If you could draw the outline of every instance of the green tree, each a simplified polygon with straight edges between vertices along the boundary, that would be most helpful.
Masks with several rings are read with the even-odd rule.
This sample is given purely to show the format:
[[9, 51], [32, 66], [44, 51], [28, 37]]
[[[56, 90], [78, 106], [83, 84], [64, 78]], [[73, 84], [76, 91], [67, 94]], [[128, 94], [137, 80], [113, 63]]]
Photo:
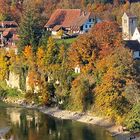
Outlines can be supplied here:
[[138, 131], [140, 130], [140, 103], [138, 103], [134, 105], [132, 109], [128, 114], [126, 118], [126, 119], [125, 123], [128, 129]]
[[88, 79], [84, 77], [85, 78], [77, 77], [77, 79], [76, 79], [72, 82], [72, 86], [70, 96], [70, 104], [72, 109], [82, 111], [86, 111], [91, 105], [93, 101], [93, 93], [91, 91], [91, 86]]
[[20, 37], [19, 46], [20, 44], [19, 51], [20, 53], [24, 50], [25, 46], [30, 45], [32, 46], [33, 50], [33, 52], [36, 52], [38, 44], [39, 44], [39, 38], [40, 40], [42, 30], [40, 22], [41, 19], [39, 17], [38, 12], [34, 5], [30, 3], [24, 5], [24, 11], [22, 15], [22, 18], [21, 23], [19, 28], [20, 34], [19, 32]]

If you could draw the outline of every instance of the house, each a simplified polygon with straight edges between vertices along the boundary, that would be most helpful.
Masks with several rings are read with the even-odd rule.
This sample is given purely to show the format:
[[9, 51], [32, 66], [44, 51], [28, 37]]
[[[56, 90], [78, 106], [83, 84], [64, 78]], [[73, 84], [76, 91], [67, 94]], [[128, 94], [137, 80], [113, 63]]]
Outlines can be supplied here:
[[51, 16], [46, 25], [45, 26], [46, 30], [51, 31], [52, 35], [56, 36], [56, 35], [60, 33], [60, 31], [63, 31], [63, 35], [66, 36], [72, 36], [85, 33], [86, 32], [97, 22], [101, 21], [93, 15], [94, 14], [90, 12], [86, 12], [79, 9], [57, 9]]
[[18, 35], [18, 24], [14, 21], [1, 21], [0, 24], [0, 47], [4, 48], [8, 51], [10, 49], [16, 50], [15, 51], [15, 53], [17, 53], [17, 49], [16, 45], [15, 45], [18, 40], [19, 40]]
[[0, 29], [3, 28], [17, 28], [18, 26], [18, 24], [14, 21], [0, 21]]
[[4, 46], [8, 45], [9, 41], [12, 39], [13, 35], [13, 34], [17, 34], [17, 30], [18, 24], [14, 21], [1, 21], [0, 24], [0, 47], [6, 47]]
[[124, 13], [124, 15], [122, 17], [122, 31], [123, 39], [125, 43], [125, 47], [129, 49], [131, 52], [132, 50], [134, 60], [136, 59], [140, 59], [140, 31], [138, 27], [137, 26], [137, 18], [136, 16], [129, 13]]
[[138, 40], [139, 44], [140, 42], [140, 28], [136, 27], [136, 28], [132, 37], [132, 40]]
[[133, 52], [133, 56], [134, 60], [140, 59], [140, 42], [139, 44], [138, 40], [129, 40], [125, 41], [125, 47], [129, 49], [131, 49], [129, 50]]

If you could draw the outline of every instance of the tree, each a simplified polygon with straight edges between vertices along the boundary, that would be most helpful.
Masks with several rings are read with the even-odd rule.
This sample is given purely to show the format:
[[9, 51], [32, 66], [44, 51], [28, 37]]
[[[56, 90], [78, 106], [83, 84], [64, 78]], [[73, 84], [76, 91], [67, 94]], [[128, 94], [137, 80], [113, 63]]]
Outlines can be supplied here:
[[0, 80], [4, 80], [6, 77], [7, 69], [8, 71], [7, 66], [6, 53], [3, 51], [1, 51], [0, 54]]
[[9, 6], [7, 0], [1, 0], [0, 5], [0, 21], [3, 21], [7, 19], [8, 17], [10, 7]]
[[83, 78], [79, 77], [76, 78], [78, 79], [76, 79], [72, 82], [72, 86], [70, 96], [70, 100], [71, 108], [75, 110], [82, 111], [87, 111], [91, 105], [93, 101], [93, 95], [91, 91], [91, 86], [88, 79]]
[[[42, 33], [41, 28], [42, 30], [40, 23], [39, 24], [40, 20], [39, 17], [37, 10], [33, 4], [28, 3], [27, 6], [25, 3], [24, 7], [24, 11], [22, 15], [22, 18], [19, 30], [20, 31], [19, 38], [20, 36], [19, 46], [20, 44], [19, 49], [19, 53], [22, 53], [23, 49], [24, 51], [25, 46], [30, 45], [33, 47], [33, 52], [36, 52], [37, 51], [37, 47], [39, 43], [39, 40], [41, 36], [41, 31]], [[30, 8], [29, 6], [30, 4]]]
[[68, 54], [69, 60], [69, 66], [70, 64], [71, 68], [75, 68], [78, 64], [81, 68], [82, 72], [89, 72], [93, 71], [94, 67], [94, 63], [97, 57], [98, 51], [98, 50], [94, 37], [89, 34], [85, 34], [81, 36], [71, 45], [71, 48], [70, 46]]
[[100, 49], [100, 57], [103, 57], [110, 53], [115, 47], [121, 47], [122, 45], [122, 36], [119, 30], [119, 26], [116, 22], [106, 21], [107, 22], [103, 22], [96, 24], [92, 29], [90, 33], [92, 37], [93, 35], [95, 38], [95, 40], [99, 49]]
[[138, 103], [134, 105], [132, 109], [128, 114], [125, 121], [125, 124], [129, 130], [134, 131], [139, 131], [140, 129], [140, 103]]
[[55, 43], [54, 39], [51, 37], [50, 36], [48, 40], [47, 49], [45, 55], [45, 62], [46, 68], [50, 68], [48, 67], [52, 65], [52, 64], [56, 64], [56, 63], [58, 56], [58, 48]]
[[97, 61], [96, 69], [95, 74], [95, 79], [99, 79], [95, 81], [97, 81], [97, 84], [95, 90], [95, 99], [96, 97], [94, 108], [95, 106], [95, 110], [100, 112], [101, 113], [111, 117], [115, 119], [120, 123], [122, 122], [122, 117], [123, 119], [124, 114], [126, 114], [128, 110], [129, 110], [131, 105], [126, 96], [125, 89], [126, 85], [128, 84], [131, 79], [133, 75], [132, 74], [133, 62], [132, 55], [129, 51], [124, 48], [119, 47], [119, 48], [114, 49], [111, 54]]

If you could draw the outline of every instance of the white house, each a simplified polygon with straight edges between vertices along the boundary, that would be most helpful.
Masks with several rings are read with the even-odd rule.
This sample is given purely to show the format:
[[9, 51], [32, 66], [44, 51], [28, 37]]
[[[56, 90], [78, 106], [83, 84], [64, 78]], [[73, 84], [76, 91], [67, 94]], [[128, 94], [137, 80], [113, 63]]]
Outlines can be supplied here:
[[140, 59], [140, 32], [138, 28], [137, 27], [137, 18], [136, 16], [129, 13], [124, 13], [122, 17], [122, 33], [123, 39], [125, 42], [125, 47], [131, 50], [133, 54], [133, 58], [136, 59]]
[[136, 27], [136, 28], [132, 37], [132, 40], [138, 40], [139, 44], [140, 42], [140, 29]]
[[61, 30], [63, 30], [64, 35], [70, 36], [76, 34], [83, 34], [83, 33], [88, 31], [95, 23], [100, 22], [100, 20], [96, 18], [93, 14], [94, 13], [82, 11], [81, 9], [57, 9], [51, 16], [46, 25], [45, 26], [46, 30], [47, 30], [51, 31], [52, 35], [57, 35], [57, 33]]

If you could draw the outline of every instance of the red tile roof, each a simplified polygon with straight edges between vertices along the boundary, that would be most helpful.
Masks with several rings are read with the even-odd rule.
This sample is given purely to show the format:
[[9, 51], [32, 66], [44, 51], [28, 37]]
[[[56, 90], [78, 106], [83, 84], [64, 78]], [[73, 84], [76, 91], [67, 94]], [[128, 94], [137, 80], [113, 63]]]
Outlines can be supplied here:
[[3, 32], [3, 36], [7, 36], [9, 33], [16, 34], [17, 33], [17, 29], [15, 28], [6, 28]]
[[45, 26], [45, 27], [54, 28], [56, 25], [60, 27], [60, 26], [65, 28], [73, 26], [80, 26], [85, 23], [88, 19], [89, 18], [94, 16], [91, 13], [87, 12], [83, 12], [79, 9], [57, 9], [51, 16], [49, 20]]
[[18, 24], [14, 21], [0, 21], [0, 25], [2, 25], [6, 26], [6, 25], [10, 26], [11, 25], [18, 26]]

